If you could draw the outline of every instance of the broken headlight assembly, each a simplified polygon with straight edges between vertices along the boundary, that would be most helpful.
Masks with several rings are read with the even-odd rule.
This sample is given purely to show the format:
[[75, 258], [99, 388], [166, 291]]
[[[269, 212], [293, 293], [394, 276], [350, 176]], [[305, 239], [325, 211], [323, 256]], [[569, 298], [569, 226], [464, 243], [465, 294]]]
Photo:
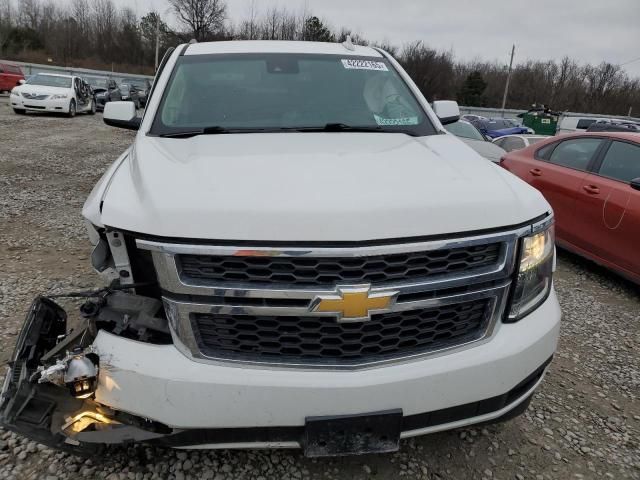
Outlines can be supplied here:
[[549, 222], [543, 229], [520, 239], [519, 247], [520, 255], [515, 283], [513, 287], [510, 308], [507, 321], [512, 322], [518, 321], [540, 306], [547, 298], [551, 290], [555, 253], [555, 240], [553, 223]]

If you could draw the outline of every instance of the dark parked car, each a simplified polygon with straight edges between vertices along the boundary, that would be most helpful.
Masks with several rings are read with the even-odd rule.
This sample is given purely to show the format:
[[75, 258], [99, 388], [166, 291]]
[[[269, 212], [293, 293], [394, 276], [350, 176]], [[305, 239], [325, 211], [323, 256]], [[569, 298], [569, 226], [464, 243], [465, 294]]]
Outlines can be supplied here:
[[535, 132], [527, 127], [519, 126], [514, 120], [499, 118], [490, 118], [492, 119], [479, 120], [475, 120], [471, 122], [482, 134], [491, 138], [497, 138], [506, 135], [531, 134]]
[[127, 78], [123, 80], [127, 84], [135, 86], [137, 88], [141, 106], [146, 106], [148, 95], [151, 89], [151, 84], [148, 79], [140, 78]]
[[640, 124], [638, 123], [626, 121], [616, 121], [603, 120], [592, 123], [588, 128], [586, 132], [632, 132], [636, 133], [640, 132]]
[[122, 94], [115, 81], [110, 79], [97, 77], [88, 77], [86, 79], [93, 89], [95, 96], [97, 109], [100, 111], [104, 110], [104, 106], [107, 102], [114, 101], [118, 101], [122, 100]]
[[132, 101], [135, 105], [136, 109], [142, 108], [141, 107], [140, 91], [135, 85], [128, 83], [122, 83], [119, 87], [122, 94], [122, 101]]

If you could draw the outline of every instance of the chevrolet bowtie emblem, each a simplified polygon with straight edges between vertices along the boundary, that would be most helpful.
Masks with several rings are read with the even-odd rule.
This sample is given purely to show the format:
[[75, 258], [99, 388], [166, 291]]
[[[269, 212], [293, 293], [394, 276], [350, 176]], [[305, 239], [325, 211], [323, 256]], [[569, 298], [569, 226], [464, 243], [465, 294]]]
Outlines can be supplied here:
[[372, 292], [370, 285], [361, 285], [357, 286], [338, 286], [336, 293], [317, 296], [312, 303], [311, 311], [315, 312], [330, 313], [336, 314], [338, 322], [361, 322], [370, 320], [372, 313], [378, 313], [388, 310], [392, 305], [398, 293], [397, 291]]

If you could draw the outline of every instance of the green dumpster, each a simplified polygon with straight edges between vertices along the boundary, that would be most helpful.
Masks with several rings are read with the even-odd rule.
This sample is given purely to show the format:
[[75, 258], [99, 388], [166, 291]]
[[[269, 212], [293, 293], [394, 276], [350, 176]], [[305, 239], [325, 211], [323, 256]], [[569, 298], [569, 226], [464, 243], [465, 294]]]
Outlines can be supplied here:
[[555, 135], [559, 116], [560, 115], [545, 108], [543, 109], [533, 109], [523, 114], [522, 113], [523, 125], [534, 130], [535, 133], [541, 135]]

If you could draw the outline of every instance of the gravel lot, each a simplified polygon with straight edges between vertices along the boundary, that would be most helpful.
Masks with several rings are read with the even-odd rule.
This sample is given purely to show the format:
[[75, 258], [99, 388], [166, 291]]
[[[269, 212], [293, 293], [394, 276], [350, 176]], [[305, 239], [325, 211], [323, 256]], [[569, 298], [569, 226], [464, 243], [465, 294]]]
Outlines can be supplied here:
[[[561, 343], [550, 372], [525, 415], [507, 424], [446, 432], [403, 442], [398, 454], [309, 461], [295, 451], [185, 451], [140, 447], [123, 449], [104, 458], [82, 459], [52, 450], [0, 429], [0, 478], [27, 479], [99, 478], [118, 479], [343, 479], [387, 478], [452, 479], [563, 479], [640, 478], [640, 360], [637, 349], [640, 344], [640, 289], [585, 261], [561, 252], [556, 284], [564, 314]], [[8, 106], [6, 97], [0, 97], [0, 324], [0, 360], [7, 361], [31, 299], [38, 293], [100, 284], [88, 265], [89, 249], [80, 215], [81, 205], [99, 176], [132, 140], [133, 133], [104, 126], [101, 115], [69, 118], [35, 115], [15, 116]]]

